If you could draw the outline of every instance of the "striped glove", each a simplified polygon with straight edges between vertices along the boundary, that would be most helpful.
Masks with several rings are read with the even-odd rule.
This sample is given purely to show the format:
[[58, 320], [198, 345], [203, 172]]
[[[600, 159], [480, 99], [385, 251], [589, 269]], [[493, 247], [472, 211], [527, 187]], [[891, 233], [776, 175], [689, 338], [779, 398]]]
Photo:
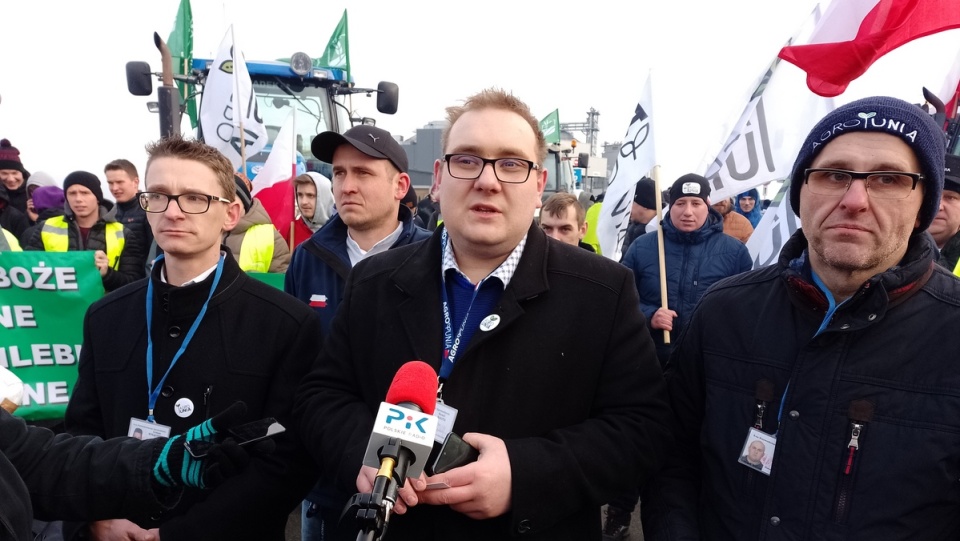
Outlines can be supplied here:
[[[182, 486], [202, 489], [215, 485], [244, 467], [249, 460], [249, 456], [237, 443], [230, 439], [217, 443], [215, 436], [238, 424], [245, 416], [246, 404], [238, 400], [224, 411], [181, 434], [167, 440], [153, 468], [153, 478], [160, 485], [167, 488]], [[203, 458], [196, 458], [190, 455], [183, 443], [196, 441], [206, 442], [214, 444]]]

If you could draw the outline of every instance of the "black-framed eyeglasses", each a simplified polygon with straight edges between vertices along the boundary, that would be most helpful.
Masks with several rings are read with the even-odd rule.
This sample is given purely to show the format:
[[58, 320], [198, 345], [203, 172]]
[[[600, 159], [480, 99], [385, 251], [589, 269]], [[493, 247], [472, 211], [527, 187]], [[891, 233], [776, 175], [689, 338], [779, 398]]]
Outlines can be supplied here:
[[508, 158], [488, 159], [468, 154], [446, 154], [443, 158], [447, 165], [448, 172], [452, 177], [464, 180], [475, 180], [480, 177], [484, 168], [488, 164], [492, 165], [495, 176], [499, 182], [517, 184], [526, 182], [532, 170], [540, 170], [540, 165], [532, 161], [520, 158]]
[[915, 189], [919, 181], [924, 179], [923, 175], [909, 172], [895, 171], [856, 172], [847, 170], [828, 168], [809, 168], [804, 171], [805, 183], [811, 192], [820, 195], [837, 196], [845, 194], [854, 180], [864, 180], [867, 193], [871, 196], [881, 199], [904, 199]]
[[174, 195], [157, 192], [141, 192], [137, 194], [140, 206], [145, 211], [151, 213], [161, 213], [166, 211], [171, 200], [176, 201], [181, 211], [186, 214], [202, 214], [208, 211], [212, 201], [217, 201], [228, 204], [232, 201], [221, 197], [197, 193], [187, 193]]

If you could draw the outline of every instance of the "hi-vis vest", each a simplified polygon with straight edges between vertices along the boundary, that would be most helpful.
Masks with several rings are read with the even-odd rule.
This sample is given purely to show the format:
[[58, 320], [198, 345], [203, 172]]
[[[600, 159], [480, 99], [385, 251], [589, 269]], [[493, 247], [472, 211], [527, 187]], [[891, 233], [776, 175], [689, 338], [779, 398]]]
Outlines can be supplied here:
[[270, 224], [256, 224], [246, 230], [241, 246], [238, 262], [241, 269], [246, 272], [253, 272], [268, 273], [272, 261], [274, 252], [274, 226]]
[[[45, 251], [54, 252], [68, 252], [68, 225], [63, 216], [50, 217], [45, 221], [41, 231], [41, 237]], [[106, 253], [110, 267], [117, 271], [119, 265], [119, 260], [125, 244], [122, 224], [115, 222], [106, 222], [105, 230]]]
[[959, 260], [953, 271], [954, 275], [960, 277], [960, 262]]
[[0, 252], [9, 251], [22, 251], [17, 238], [10, 232], [5, 229], [0, 228], [1, 233], [0, 236]]

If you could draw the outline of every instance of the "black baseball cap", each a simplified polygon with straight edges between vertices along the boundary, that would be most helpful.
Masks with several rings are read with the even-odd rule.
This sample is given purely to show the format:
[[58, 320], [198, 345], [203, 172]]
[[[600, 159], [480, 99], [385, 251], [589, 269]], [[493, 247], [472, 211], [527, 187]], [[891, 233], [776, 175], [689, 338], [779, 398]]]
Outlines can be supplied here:
[[408, 166], [408, 160], [405, 152], [401, 146], [388, 131], [374, 126], [359, 125], [347, 130], [343, 135], [333, 131], [322, 132], [313, 139], [311, 149], [315, 157], [327, 163], [333, 163], [333, 156], [336, 148], [343, 144], [349, 144], [361, 152], [374, 158], [388, 160], [401, 172], [407, 172]]

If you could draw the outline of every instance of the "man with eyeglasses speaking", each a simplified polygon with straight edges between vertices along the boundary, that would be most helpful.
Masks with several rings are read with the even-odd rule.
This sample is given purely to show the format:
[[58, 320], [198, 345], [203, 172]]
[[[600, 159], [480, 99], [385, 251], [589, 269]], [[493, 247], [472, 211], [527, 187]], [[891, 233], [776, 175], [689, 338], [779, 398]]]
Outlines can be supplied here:
[[[666, 375], [671, 402], [678, 419], [676, 451], [644, 494], [642, 510], [645, 540], [872, 539], [955, 539], [960, 537], [960, 391], [960, 370], [955, 360], [960, 347], [960, 282], [935, 263], [938, 249], [927, 230], [937, 213], [944, 182], [945, 134], [923, 109], [895, 98], [871, 97], [849, 103], [826, 115], [809, 133], [793, 166], [789, 199], [803, 226], [784, 246], [778, 264], [719, 281], [702, 298], [672, 357]], [[762, 472], [738, 461], [747, 443], [759, 440], [765, 445], [766, 465]]]
[[[539, 123], [524, 103], [509, 93], [490, 89], [468, 98], [463, 105], [447, 108], [449, 124], [442, 137], [444, 155], [434, 164], [434, 184], [444, 221], [430, 239], [366, 259], [354, 267], [321, 357], [298, 391], [296, 412], [305, 441], [323, 467], [323, 474], [348, 492], [371, 493], [376, 469], [361, 466], [374, 417], [395, 373], [406, 362], [419, 358], [437, 370], [441, 386], [437, 396], [438, 442], [452, 431], [479, 451], [479, 460], [430, 476], [406, 480], [389, 521], [388, 540], [499, 540], [519, 536], [532, 540], [600, 539], [600, 508], [609, 498], [654, 473], [670, 444], [670, 415], [652, 340], [644, 324], [630, 270], [574, 246], [549, 240], [533, 220], [547, 177], [540, 165], [547, 151]], [[351, 516], [340, 527], [352, 528], [356, 539], [356, 523]]]
[[176, 508], [155, 516], [133, 516], [86, 525], [87, 537], [94, 539], [283, 539], [286, 519], [308, 489], [315, 472], [290, 420], [294, 390], [320, 350], [316, 316], [306, 305], [276, 289], [246, 276], [221, 241], [224, 231], [231, 229], [241, 217], [232, 165], [219, 151], [202, 143], [174, 137], [149, 145], [144, 190], [138, 197], [163, 256], [157, 260], [150, 277], [120, 289], [91, 306], [86, 314], [77, 381], [67, 408], [65, 422], [68, 432], [106, 437], [125, 436], [140, 428], [145, 438], [180, 433], [241, 400], [247, 403], [249, 419], [275, 417], [288, 431], [275, 438], [277, 449], [268, 456], [256, 457], [245, 471], [208, 493], [187, 490]]

